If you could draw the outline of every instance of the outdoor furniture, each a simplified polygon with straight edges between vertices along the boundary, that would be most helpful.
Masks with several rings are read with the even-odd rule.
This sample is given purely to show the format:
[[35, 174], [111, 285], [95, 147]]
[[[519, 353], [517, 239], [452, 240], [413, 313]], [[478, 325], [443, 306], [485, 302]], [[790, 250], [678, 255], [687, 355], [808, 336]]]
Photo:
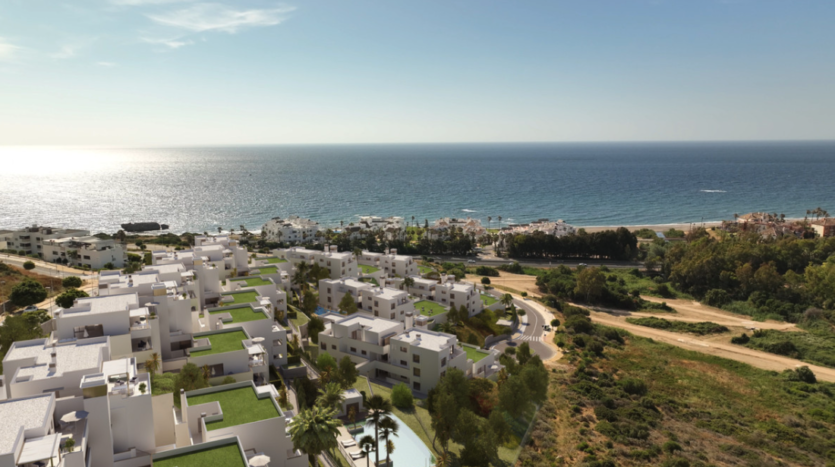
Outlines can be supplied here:
[[356, 446], [356, 442], [353, 439], [349, 440], [343, 440], [341, 441], [344, 447], [348, 448], [346, 447]]

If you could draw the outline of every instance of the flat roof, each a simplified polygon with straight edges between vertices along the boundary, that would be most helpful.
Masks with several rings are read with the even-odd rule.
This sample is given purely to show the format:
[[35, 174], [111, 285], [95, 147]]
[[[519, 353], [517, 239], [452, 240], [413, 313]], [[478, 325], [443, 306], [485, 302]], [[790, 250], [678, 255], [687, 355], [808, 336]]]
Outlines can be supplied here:
[[28, 376], [35, 380], [56, 377], [68, 372], [72, 372], [85, 369], [94, 369], [97, 373], [101, 364], [101, 349], [107, 347], [107, 341], [95, 339], [99, 342], [85, 343], [88, 339], [79, 340], [70, 344], [66, 344], [55, 346], [57, 365], [54, 371], [49, 370], [53, 346], [45, 344], [46, 339], [42, 339], [38, 344], [19, 347], [17, 342], [10, 350], [6, 357], [6, 361], [11, 361], [31, 358], [35, 358], [36, 362], [34, 366], [21, 367], [18, 371], [17, 378]]
[[[121, 294], [95, 297], [79, 298], [73, 308], [64, 310], [67, 316], [85, 313], [91, 314], [108, 313], [123, 311], [137, 307], [139, 303], [138, 293], [129, 293], [127, 294]], [[90, 310], [82, 309], [75, 309], [89, 305]]]
[[388, 287], [377, 287], [372, 289], [376, 297], [381, 297], [387, 299], [394, 299], [403, 296], [408, 296], [407, 292], [401, 290]]
[[50, 415], [49, 410], [54, 398], [54, 393], [22, 399], [17, 399], [0, 402], [0, 422], [0, 454], [11, 453], [15, 447], [14, 443], [21, 428], [28, 430], [41, 427], [48, 423]]
[[235, 282], [245, 282], [247, 287], [251, 287], [267, 285], [275, 285], [268, 280], [262, 279], [261, 277], [255, 276], [253, 277], [244, 277], [240, 278], [230, 279], [230, 281]]
[[186, 270], [185, 266], [180, 263], [170, 263], [172, 264], [156, 265], [143, 266], [143, 271], [155, 271], [160, 274], [174, 273], [179, 272], [185, 272]]
[[231, 305], [237, 304], [241, 304], [257, 302], [257, 298], [258, 294], [256, 291], [239, 291], [237, 292], [227, 292], [222, 294], [222, 296], [231, 296], [234, 300]]
[[232, 323], [237, 323], [260, 320], [263, 319], [268, 319], [268, 317], [263, 311], [254, 309], [252, 306], [238, 306], [234, 307], [226, 307], [208, 310], [210, 315], [230, 314], [232, 318]]
[[351, 326], [357, 324], [361, 325], [365, 329], [373, 332], [380, 333], [399, 327], [401, 323], [377, 317], [368, 316], [357, 314], [355, 314], [335, 323], [344, 326]]
[[392, 338], [392, 340], [409, 343], [412, 346], [430, 350], [439, 351], [450, 347], [454, 342], [455, 336], [448, 334], [438, 332], [428, 331], [421, 329], [412, 328]]
[[197, 335], [193, 336], [194, 340], [206, 338], [210, 341], [212, 349], [190, 351], [190, 357], [211, 355], [241, 350], [245, 348], [242, 341], [250, 338], [241, 330], [236, 330], [229, 332], [223, 332], [215, 334], [201, 336]]
[[190, 396], [186, 394], [189, 407], [212, 402], [219, 402], [223, 416], [222, 420], [206, 423], [207, 430], [210, 431], [278, 417], [281, 415], [272, 401], [271, 393], [265, 393], [266, 397], [259, 398], [252, 386], [234, 388]]
[[448, 308], [436, 302], [428, 300], [421, 300], [414, 303], [415, 310], [421, 314], [425, 316], [432, 317], [437, 315], [448, 311]]
[[259, 271], [259, 273], [254, 275], [264, 275], [275, 274], [278, 272], [276, 266], [262, 266], [264, 267], [253, 268], [253, 270], [255, 270]]

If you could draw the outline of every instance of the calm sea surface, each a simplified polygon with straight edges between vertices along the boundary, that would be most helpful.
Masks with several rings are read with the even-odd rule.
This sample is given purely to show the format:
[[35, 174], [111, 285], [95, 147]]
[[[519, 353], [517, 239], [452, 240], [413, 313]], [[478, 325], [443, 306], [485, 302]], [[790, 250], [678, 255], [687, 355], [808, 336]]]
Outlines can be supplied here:
[[820, 206], [835, 213], [835, 143], [639, 143], [631, 144], [506, 144], [291, 146], [125, 149], [0, 148], [0, 228], [17, 228], [35, 223], [113, 232], [124, 222], [155, 221], [169, 224], [174, 232], [238, 228], [242, 224], [254, 231], [273, 216], [301, 215], [330, 225], [357, 220], [358, 215], [398, 215], [410, 219], [473, 216], [498, 227], [497, 216], [502, 216], [502, 223], [530, 221], [539, 218], [562, 219], [576, 225], [633, 225], [719, 220], [759, 209], [801, 218], [807, 210]]

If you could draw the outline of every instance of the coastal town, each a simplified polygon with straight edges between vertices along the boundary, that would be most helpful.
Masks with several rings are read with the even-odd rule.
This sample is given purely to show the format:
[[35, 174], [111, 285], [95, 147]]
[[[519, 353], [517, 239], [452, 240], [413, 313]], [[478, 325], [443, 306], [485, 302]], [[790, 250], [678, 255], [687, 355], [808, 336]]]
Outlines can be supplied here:
[[[403, 254], [391, 244], [412, 248], [466, 241], [469, 258], [497, 258], [540, 236], [565, 242], [585, 234], [620, 245], [617, 236], [629, 235], [622, 251], [638, 251], [640, 241], [658, 245], [684, 238], [684, 231], [639, 228], [621, 235], [609, 230], [589, 234], [565, 222], [544, 220], [494, 229], [477, 219], [440, 218], [432, 223], [398, 217], [363, 216], [357, 221], [323, 228], [314, 220], [292, 216], [268, 220], [257, 235], [246, 230], [184, 235], [187, 244], [161, 244], [124, 233], [91, 235], [90, 231], [36, 226], [0, 233], [0, 244], [8, 262], [20, 257], [28, 271], [45, 262], [64, 268], [62, 293], [33, 290], [25, 312], [11, 313], [4, 324], [31, 316], [37, 320], [3, 349], [0, 409], [5, 428], [0, 435], [2, 466], [197, 466], [209, 459], [225, 459], [222, 465], [275, 466], [449, 465], [448, 440], [441, 433], [459, 420], [443, 421], [438, 404], [455, 404], [456, 384], [493, 394], [496, 400], [465, 414], [487, 434], [517, 441], [492, 453], [507, 463], [515, 463], [533, 422], [531, 411], [543, 401], [549, 375], [543, 364], [565, 353], [552, 328], [560, 325], [554, 310], [526, 298], [528, 293], [490, 287], [495, 268], [435, 260], [424, 255]], [[762, 239], [831, 237], [835, 224], [820, 207], [803, 220], [789, 220], [778, 214], [752, 213], [699, 229], [705, 235], [753, 235]], [[456, 439], [467, 456], [483, 448], [479, 437]], [[649, 274], [656, 259], [650, 252], [643, 257]], [[633, 294], [632, 302], [646, 308], [654, 306]], [[614, 252], [599, 258], [636, 260]]]

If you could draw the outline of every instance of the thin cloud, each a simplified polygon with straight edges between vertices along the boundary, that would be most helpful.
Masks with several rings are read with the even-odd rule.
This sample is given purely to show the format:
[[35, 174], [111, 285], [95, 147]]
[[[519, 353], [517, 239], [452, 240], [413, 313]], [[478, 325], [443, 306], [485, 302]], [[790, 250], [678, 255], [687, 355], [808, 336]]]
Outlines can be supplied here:
[[277, 25], [286, 20], [287, 14], [295, 10], [295, 7], [285, 6], [269, 9], [234, 9], [220, 4], [208, 3], [206, 4], [198, 4], [190, 7], [161, 14], [150, 14], [146, 16], [159, 24], [184, 29], [194, 32], [220, 31], [232, 34], [244, 29], [255, 27], [264, 27]]
[[122, 6], [135, 6], [154, 5], [158, 5], [176, 3], [182, 3], [191, 2], [195, 0], [110, 0], [111, 4]]
[[92, 37], [94, 38], [80, 38], [71, 40], [60, 45], [58, 52], [51, 54], [50, 57], [58, 59], [70, 59], [78, 56], [81, 50], [92, 45], [98, 38]]
[[116, 67], [117, 65], [118, 64], [114, 62], [110, 62], [100, 61], [101, 62], [96, 62], [97, 65], [102, 67], [109, 68]]
[[50, 55], [51, 57], [59, 59], [67, 59], [75, 57], [79, 47], [72, 45], [66, 44], [61, 46], [59, 52]]
[[4, 38], [0, 37], [0, 60], [5, 60], [12, 59], [15, 54], [22, 48], [7, 42]]
[[173, 49], [177, 49], [185, 46], [194, 44], [194, 42], [189, 39], [183, 40], [179, 38], [168, 39], [152, 38], [142, 38], [141, 40], [146, 43], [157, 45], [163, 45], [169, 48]]

